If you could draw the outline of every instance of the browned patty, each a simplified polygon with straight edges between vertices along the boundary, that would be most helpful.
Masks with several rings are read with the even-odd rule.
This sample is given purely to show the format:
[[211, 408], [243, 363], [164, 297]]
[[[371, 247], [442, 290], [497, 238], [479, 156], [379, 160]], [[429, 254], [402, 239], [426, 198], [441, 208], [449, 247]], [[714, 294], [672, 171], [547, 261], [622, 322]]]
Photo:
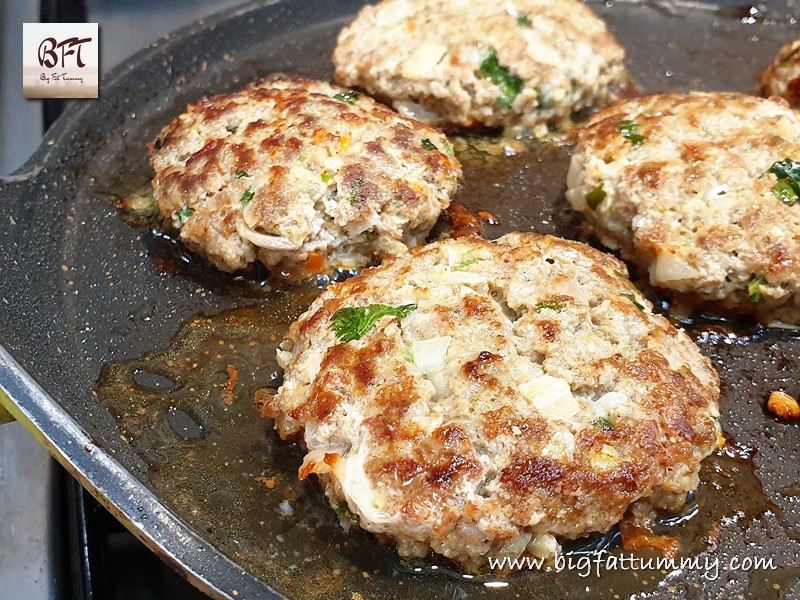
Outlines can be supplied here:
[[275, 77], [256, 82], [239, 91], [200, 100], [166, 127], [149, 147], [155, 197], [165, 222], [179, 231], [181, 240], [225, 272], [243, 269], [258, 259], [277, 274], [296, 279], [310, 273], [364, 266], [382, 257], [397, 255], [422, 242], [455, 189], [461, 170], [445, 136], [431, 127], [399, 115], [370, 98], [333, 85], [300, 77]]
[[515, 135], [529, 131], [538, 137], [546, 134], [549, 128], [567, 123], [574, 112], [608, 103], [615, 97], [618, 86], [625, 84], [624, 49], [587, 5], [578, 0], [472, 0], [463, 3], [450, 0], [384, 0], [376, 5], [368, 4], [340, 34], [333, 56], [336, 80], [343, 85], [358, 86], [390, 102], [399, 111], [435, 125], [458, 127], [502, 127]]
[[759, 74], [758, 79], [761, 94], [765, 96], [778, 96], [784, 98], [795, 108], [800, 108], [800, 40], [795, 40], [783, 46], [776, 57], [766, 69]]
[[[333, 504], [345, 502], [364, 528], [396, 542], [401, 557], [424, 556], [430, 549], [472, 568], [486, 568], [487, 556], [553, 553], [557, 541], [606, 530], [619, 521], [632, 502], [674, 508], [698, 482], [699, 462], [717, 445], [719, 380], [709, 360], [645, 300], [627, 279], [623, 263], [583, 244], [528, 233], [507, 235], [494, 242], [467, 237], [431, 244], [327, 289], [290, 328], [277, 356], [285, 369], [284, 383], [269, 409], [283, 438], [300, 435], [308, 450], [300, 476], [319, 475]], [[409, 307], [401, 316], [383, 316], [358, 339], [347, 339], [337, 327], [347, 309], [378, 306]]]
[[626, 100], [599, 111], [579, 133], [568, 176], [567, 200], [586, 215], [600, 240], [609, 248], [620, 250], [623, 257], [649, 272], [650, 283], [694, 303], [710, 303], [727, 311], [752, 314], [765, 323], [800, 324], [800, 204], [790, 176], [800, 162], [800, 113], [789, 108], [785, 103], [742, 94], [693, 92], [688, 94], [670, 93]]

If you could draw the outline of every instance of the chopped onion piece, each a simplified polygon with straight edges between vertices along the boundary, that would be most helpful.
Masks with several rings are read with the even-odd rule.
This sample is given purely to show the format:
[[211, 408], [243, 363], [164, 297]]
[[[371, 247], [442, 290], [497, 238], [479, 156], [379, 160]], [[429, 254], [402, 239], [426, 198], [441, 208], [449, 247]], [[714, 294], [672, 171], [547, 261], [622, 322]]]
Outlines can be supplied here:
[[520, 390], [533, 404], [537, 411], [546, 417], [564, 420], [568, 419], [577, 413], [580, 409], [580, 405], [572, 394], [569, 384], [563, 379], [547, 375], [542, 375], [521, 385]]
[[658, 256], [654, 265], [651, 270], [651, 283], [678, 281], [696, 278], [699, 274], [697, 270], [693, 268], [678, 256], [665, 252], [661, 252]]
[[402, 115], [424, 121], [430, 123], [436, 123], [441, 118], [437, 114], [428, 110], [420, 104], [410, 101], [397, 101], [394, 105], [395, 109]]
[[450, 393], [448, 388], [446, 379], [444, 375], [444, 371], [438, 371], [428, 376], [428, 380], [434, 387], [437, 400], [438, 399], [443, 399], [448, 397]]
[[780, 321], [771, 321], [768, 325], [769, 327], [776, 328], [791, 330], [800, 330], [800, 326], [788, 324]]
[[486, 276], [480, 274], [463, 271], [455, 271], [451, 273], [451, 277], [457, 282], [468, 285], [479, 285], [487, 282]]
[[605, 444], [597, 451], [590, 456], [590, 463], [593, 470], [604, 473], [614, 470], [621, 463], [621, 458], [617, 450], [612, 446]]
[[431, 71], [442, 59], [447, 51], [447, 47], [443, 45], [430, 42], [423, 42], [402, 65], [401, 70], [402, 76], [409, 79], [424, 79], [431, 76]]
[[415, 364], [422, 374], [429, 375], [441, 371], [444, 367], [446, 355], [449, 347], [452, 340], [452, 336], [443, 336], [424, 340], [414, 341], [412, 345], [412, 350]]
[[364, 466], [369, 457], [369, 444], [360, 444], [357, 453], [350, 452], [347, 458], [336, 462], [333, 467], [332, 472], [333, 476], [340, 484], [350, 510], [373, 523], [389, 523], [396, 522], [401, 516], [395, 512], [383, 512], [388, 500], [373, 485], [365, 470]]
[[559, 431], [551, 436], [550, 440], [544, 447], [541, 452], [543, 456], [550, 457], [560, 461], [568, 461], [572, 460], [574, 455], [575, 439], [573, 434], [568, 431]]
[[542, 558], [549, 558], [558, 556], [561, 550], [561, 547], [555, 537], [550, 534], [538, 534], [528, 545], [527, 550], [532, 556]]
[[301, 244], [296, 244], [284, 237], [276, 236], [260, 233], [247, 226], [244, 222], [240, 221], [236, 223], [236, 229], [240, 236], [258, 247], [273, 250], [296, 250], [300, 248]]
[[626, 395], [619, 392], [608, 392], [597, 399], [595, 405], [603, 410], [606, 414], [613, 413], [617, 413], [628, 403], [628, 399]]
[[277, 353], [277, 362], [280, 367], [285, 369], [292, 360], [293, 356], [292, 352], [278, 349], [276, 355]]

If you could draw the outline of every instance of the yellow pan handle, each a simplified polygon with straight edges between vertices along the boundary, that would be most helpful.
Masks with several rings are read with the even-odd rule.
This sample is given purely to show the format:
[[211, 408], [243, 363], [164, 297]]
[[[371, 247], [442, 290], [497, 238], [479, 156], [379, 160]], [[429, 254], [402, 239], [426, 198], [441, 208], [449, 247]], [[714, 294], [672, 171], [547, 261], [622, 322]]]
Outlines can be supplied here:
[[11, 422], [15, 420], [14, 416], [3, 406], [4, 402], [10, 402], [10, 400], [6, 394], [0, 389], [0, 425], [6, 423]]

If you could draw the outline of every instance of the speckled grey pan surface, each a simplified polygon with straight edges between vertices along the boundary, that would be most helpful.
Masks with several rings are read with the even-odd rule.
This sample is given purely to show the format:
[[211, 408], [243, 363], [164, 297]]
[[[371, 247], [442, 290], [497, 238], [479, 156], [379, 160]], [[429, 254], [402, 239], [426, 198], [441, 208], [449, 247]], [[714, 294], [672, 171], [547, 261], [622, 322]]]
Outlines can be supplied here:
[[[357, 12], [360, 1], [311, 0], [249, 5], [180, 32], [136, 56], [103, 81], [100, 100], [75, 103], [56, 124], [34, 157], [15, 175], [0, 182], [0, 386], [13, 400], [12, 412], [137, 535], [202, 589], [219, 598], [396, 598], [648, 598], [800, 598], [800, 530], [797, 427], [773, 420], [762, 408], [771, 389], [799, 392], [800, 335], [702, 319], [688, 329], [718, 367], [723, 380], [723, 423], [735, 444], [707, 461], [697, 501], [681, 524], [662, 527], [681, 541], [684, 556], [721, 561], [717, 578], [702, 568], [632, 572], [607, 569], [598, 577], [577, 571], [466, 578], [439, 564], [406, 564], [366, 534], [342, 531], [314, 487], [293, 481], [301, 457], [297, 447], [279, 442], [251, 408], [254, 389], [275, 386], [281, 377], [271, 357], [275, 337], [312, 297], [315, 290], [277, 291], [257, 277], [218, 276], [141, 222], [134, 222], [108, 201], [146, 186], [149, 175], [144, 144], [189, 102], [273, 71], [296, 72], [326, 79], [331, 77], [330, 55], [338, 30]], [[626, 47], [631, 74], [645, 91], [708, 89], [752, 91], [755, 75], [800, 28], [787, 17], [799, 10], [793, 0], [746, 7], [727, 2], [721, 10], [704, 2], [593, 3]], [[543, 146], [508, 157], [465, 156], [465, 180], [456, 201], [493, 212], [501, 221], [484, 232], [492, 238], [512, 229], [579, 235], [562, 198], [569, 146]], [[778, 568], [737, 571], [723, 568], [732, 556], [772, 558]], [[222, 393], [230, 364], [238, 370], [240, 380], [227, 404]], [[605, 544], [619, 556], [615, 535], [572, 547], [576, 558], [591, 544]]]

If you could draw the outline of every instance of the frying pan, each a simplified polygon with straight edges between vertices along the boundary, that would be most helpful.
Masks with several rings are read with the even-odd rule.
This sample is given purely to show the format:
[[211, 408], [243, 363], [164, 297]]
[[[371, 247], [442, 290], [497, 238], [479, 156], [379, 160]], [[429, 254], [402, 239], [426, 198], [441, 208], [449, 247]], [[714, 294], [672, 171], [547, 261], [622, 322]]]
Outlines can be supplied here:
[[[104, 79], [99, 101], [76, 102], [66, 111], [25, 166], [0, 182], [0, 253], [3, 257], [0, 301], [0, 401], [74, 476], [139, 538], [198, 587], [215, 598], [498, 598], [621, 598], [800, 598], [800, 528], [797, 429], [773, 418], [762, 408], [771, 389], [800, 393], [797, 372], [800, 337], [794, 332], [700, 317], [682, 324], [717, 365], [723, 380], [723, 423], [730, 444], [705, 462], [697, 500], [684, 514], [662, 522], [663, 531], [680, 539], [684, 556], [703, 558], [772, 557], [776, 569], [719, 570], [716, 579], [700, 568], [606, 572], [585, 577], [577, 572], [463, 576], [445, 564], [400, 562], [392, 549], [357, 531], [344, 532], [314, 486], [295, 482], [300, 450], [275, 438], [269, 423], [257, 419], [251, 400], [257, 388], [275, 388], [281, 378], [272, 356], [275, 340], [318, 290], [312, 285], [286, 292], [257, 271], [234, 277], [213, 272], [148, 225], [147, 216], [119, 209], [145, 190], [150, 176], [144, 145], [189, 102], [278, 70], [327, 79], [331, 74], [330, 56], [338, 30], [356, 13], [361, 3], [355, 0], [254, 3], [183, 30], [139, 53]], [[756, 74], [798, 30], [794, 0], [747, 6], [698, 2], [594, 3], [626, 48], [633, 78], [646, 91], [705, 89], [752, 91]], [[488, 209], [500, 222], [483, 228], [491, 238], [517, 228], [577, 237], [581, 227], [562, 199], [570, 144], [543, 144], [514, 149], [467, 137], [462, 142], [466, 176], [456, 199], [471, 210]], [[576, 558], [600, 547], [619, 554], [618, 536], [613, 532], [569, 547]]]

